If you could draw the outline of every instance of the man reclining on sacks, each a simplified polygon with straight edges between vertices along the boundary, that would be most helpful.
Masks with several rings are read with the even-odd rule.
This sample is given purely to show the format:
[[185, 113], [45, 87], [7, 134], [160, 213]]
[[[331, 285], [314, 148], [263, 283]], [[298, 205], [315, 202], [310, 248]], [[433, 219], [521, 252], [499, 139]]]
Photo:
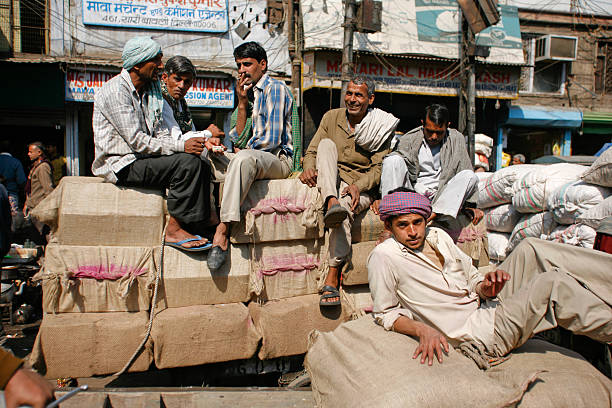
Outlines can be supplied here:
[[[380, 183], [382, 198], [397, 187], [406, 187], [427, 196], [433, 202], [433, 211], [429, 221], [435, 220], [443, 224], [448, 217], [456, 218], [460, 210], [464, 209], [472, 218], [474, 224], [478, 224], [485, 213], [477, 209], [478, 179], [473, 171], [464, 136], [456, 130], [449, 128], [449, 112], [446, 106], [437, 104], [426, 106], [421, 126], [410, 131], [396, 139], [393, 153], [384, 158]], [[380, 201], [376, 201], [372, 206], [372, 210], [376, 213]]]
[[324, 115], [319, 127], [306, 152], [304, 160], [304, 170], [300, 177], [301, 181], [311, 187], [318, 186], [324, 199], [325, 225], [329, 230], [329, 271], [323, 288], [320, 302], [321, 306], [334, 306], [340, 304], [339, 283], [341, 269], [350, 253], [351, 247], [351, 226], [355, 216], [369, 207], [372, 201], [371, 192], [379, 184], [382, 159], [389, 151], [391, 139], [399, 120], [392, 115], [379, 109], [370, 107], [374, 101], [375, 82], [359, 77], [354, 77], [348, 84], [345, 99], [346, 108], [333, 109]]
[[[441, 364], [444, 352], [449, 352], [449, 344], [461, 350], [483, 369], [502, 361], [504, 356], [524, 343], [534, 334], [559, 326], [602, 342], [612, 342], [612, 296], [608, 276], [612, 255], [593, 250], [579, 251], [568, 246], [556, 247], [551, 243], [534, 239], [522, 242], [501, 267], [507, 267], [508, 271], [499, 270], [482, 275], [472, 266], [471, 259], [460, 250], [443, 230], [436, 228], [426, 228], [426, 221], [431, 214], [431, 204], [425, 196], [401, 189], [383, 197], [379, 208], [380, 216], [392, 236], [374, 249], [368, 258], [368, 273], [373, 302], [374, 317], [385, 329], [418, 337], [419, 345], [412, 356], [431, 365], [436, 357]], [[492, 300], [501, 292], [512, 276], [513, 281], [499, 302]], [[565, 260], [565, 247], [572, 248], [572, 261]]]
[[109, 182], [124, 186], [168, 189], [167, 206], [170, 215], [164, 240], [170, 245], [189, 251], [209, 249], [210, 245], [205, 238], [187, 232], [188, 226], [201, 224], [209, 219], [209, 207], [210, 187], [210, 168], [207, 162], [200, 160], [198, 156], [202, 153], [205, 142], [205, 138], [197, 137], [186, 140], [172, 140], [162, 128], [162, 117], [163, 99], [158, 76], [163, 68], [161, 46], [149, 37], [137, 37], [126, 42], [122, 53], [123, 67], [121, 73], [105, 83], [97, 94], [94, 102], [93, 125], [95, 148], [95, 159], [92, 165], [93, 174], [104, 178]]
[[[200, 156], [204, 160], [209, 160], [213, 172], [216, 157], [222, 156], [225, 149], [221, 141], [225, 134], [215, 125], [211, 123], [205, 131], [196, 131], [190, 111], [186, 101], [185, 96], [193, 84], [196, 78], [196, 70], [193, 64], [188, 58], [181, 56], [173, 56], [166, 62], [162, 76], [161, 89], [164, 102], [162, 117], [162, 129], [167, 131], [174, 140], [186, 140], [196, 137], [205, 139], [205, 146]], [[217, 225], [219, 221], [216, 212], [215, 198], [211, 195], [210, 221], [207, 225]]]
[[[261, 179], [279, 179], [286, 178], [290, 175], [293, 163], [292, 128], [291, 118], [293, 102], [292, 94], [284, 83], [270, 77], [267, 73], [267, 53], [257, 42], [247, 42], [234, 49], [234, 56], [238, 69], [239, 78], [236, 93], [238, 100], [237, 124], [230, 132], [230, 138], [234, 145], [235, 154], [229, 153], [223, 154], [228, 162], [226, 171], [220, 210], [220, 221], [213, 239], [213, 246], [207, 260], [209, 270], [216, 271], [225, 263], [228, 251], [230, 227], [231, 223], [240, 221], [240, 207], [254, 181]], [[253, 101], [252, 112], [249, 112], [249, 98]], [[250, 115], [252, 127], [246, 126]], [[253, 131], [248, 133], [247, 128]]]

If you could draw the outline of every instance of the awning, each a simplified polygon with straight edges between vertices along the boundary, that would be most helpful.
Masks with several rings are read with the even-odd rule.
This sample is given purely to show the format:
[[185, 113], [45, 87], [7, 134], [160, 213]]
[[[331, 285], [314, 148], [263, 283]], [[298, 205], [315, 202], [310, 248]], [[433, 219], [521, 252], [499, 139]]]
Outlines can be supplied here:
[[583, 112], [583, 133], [590, 134], [612, 134], [612, 113], [608, 112]]
[[507, 119], [500, 124], [505, 125], [540, 127], [571, 128], [577, 128], [582, 125], [583, 115], [580, 110], [571, 108], [536, 106], [514, 105], [509, 108]]

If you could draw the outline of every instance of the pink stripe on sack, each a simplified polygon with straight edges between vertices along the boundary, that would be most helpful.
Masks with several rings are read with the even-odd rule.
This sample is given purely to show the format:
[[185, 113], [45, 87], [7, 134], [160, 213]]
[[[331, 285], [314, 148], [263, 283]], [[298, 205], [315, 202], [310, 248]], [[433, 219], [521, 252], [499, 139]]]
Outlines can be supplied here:
[[259, 270], [259, 276], [273, 276], [280, 272], [306, 273], [311, 270], [318, 268], [320, 263], [316, 255], [304, 255], [285, 254], [283, 255], [279, 255], [262, 257], [260, 262], [262, 266]]
[[100, 265], [79, 265], [78, 267], [69, 269], [73, 278], [88, 278], [100, 280], [116, 280], [127, 274], [130, 274], [134, 276], [139, 276], [148, 272], [148, 268], [140, 268], [131, 266], [117, 265], [113, 264], [107, 265], [98, 264]]
[[249, 212], [255, 215], [278, 213], [299, 213], [304, 211], [306, 207], [304, 202], [306, 198], [302, 198], [301, 203], [298, 203], [292, 199], [284, 197], [275, 198], [260, 200], [255, 207], [251, 208]]
[[486, 234], [487, 233], [481, 230], [471, 229], [472, 228], [468, 229], [462, 229], [457, 240], [457, 242], [461, 243], [475, 241], [475, 240], [484, 238]]

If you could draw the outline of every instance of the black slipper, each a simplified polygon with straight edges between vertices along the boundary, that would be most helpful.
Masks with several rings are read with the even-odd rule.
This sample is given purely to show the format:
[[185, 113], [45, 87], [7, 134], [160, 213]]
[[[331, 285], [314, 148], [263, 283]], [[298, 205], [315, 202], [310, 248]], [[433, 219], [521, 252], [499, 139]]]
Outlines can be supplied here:
[[[338, 289], [334, 287], [329, 285], [324, 285], [320, 292], [329, 292], [331, 293], [321, 295], [319, 304], [324, 307], [333, 306], [337, 306], [341, 305], [340, 294]], [[330, 302], [324, 301], [331, 298], [338, 298], [338, 300]]]
[[348, 216], [349, 214], [348, 210], [338, 204], [335, 204], [328, 210], [324, 217], [324, 226], [327, 228], [338, 228], [342, 223]]

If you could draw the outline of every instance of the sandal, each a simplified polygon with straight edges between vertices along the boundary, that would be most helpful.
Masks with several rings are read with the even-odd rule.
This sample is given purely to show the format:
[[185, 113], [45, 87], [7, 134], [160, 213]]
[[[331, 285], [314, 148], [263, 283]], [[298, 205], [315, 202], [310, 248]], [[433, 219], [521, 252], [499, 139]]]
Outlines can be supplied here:
[[342, 223], [348, 216], [349, 214], [348, 210], [338, 204], [335, 204], [328, 210], [324, 217], [324, 224], [325, 228], [338, 228]]
[[[319, 305], [324, 307], [333, 306], [337, 306], [341, 305], [340, 294], [338, 289], [334, 287], [329, 285], [324, 285], [320, 292], [331, 292], [329, 293], [321, 295]], [[338, 298], [338, 300], [330, 302], [324, 301], [331, 298]]]

